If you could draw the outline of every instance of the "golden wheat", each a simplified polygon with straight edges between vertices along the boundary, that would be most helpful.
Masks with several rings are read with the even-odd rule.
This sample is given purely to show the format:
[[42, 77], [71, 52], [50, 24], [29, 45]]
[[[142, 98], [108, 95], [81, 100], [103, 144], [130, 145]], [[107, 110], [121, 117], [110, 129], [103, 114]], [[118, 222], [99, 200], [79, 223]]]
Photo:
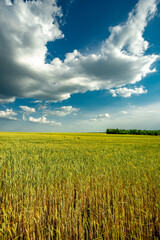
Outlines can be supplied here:
[[111, 239], [116, 240], [135, 239], [139, 240], [146, 239], [152, 239], [159, 240], [160, 234], [160, 137], [148, 136], [121, 136], [117, 135], [113, 136], [104, 134], [66, 134], [4, 133], [0, 133], [0, 240], [14, 239], [39, 240], [47, 239], [64, 240], [76, 240]]

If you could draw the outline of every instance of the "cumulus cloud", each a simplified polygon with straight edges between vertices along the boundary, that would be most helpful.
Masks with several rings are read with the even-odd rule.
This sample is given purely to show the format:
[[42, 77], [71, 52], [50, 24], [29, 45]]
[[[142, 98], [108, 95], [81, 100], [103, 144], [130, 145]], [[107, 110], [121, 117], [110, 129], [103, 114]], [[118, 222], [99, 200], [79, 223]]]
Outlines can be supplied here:
[[110, 118], [110, 115], [107, 113], [103, 114], [101, 114], [97, 115], [95, 118], [89, 119], [93, 122], [96, 122], [100, 120], [102, 121], [107, 119]]
[[15, 102], [15, 97], [10, 97], [12, 98], [0, 98], [0, 104], [6, 104]]
[[46, 120], [48, 119], [44, 116], [43, 116], [39, 118], [34, 118], [30, 116], [29, 119], [30, 122], [36, 123], [47, 124], [57, 126], [61, 126], [61, 123], [59, 122], [52, 121]]
[[63, 34], [59, 28], [57, 17], [62, 17], [61, 9], [57, 7], [56, 0], [36, 1], [14, 1], [13, 6], [9, 0], [6, 3], [4, 0], [0, 2], [0, 44], [1, 48], [0, 55], [0, 72], [1, 76], [0, 85], [0, 95], [9, 98], [13, 96], [20, 97], [26, 97], [40, 99], [47, 99], [55, 101], [61, 101], [70, 97], [71, 94], [80, 92], [83, 93], [90, 90], [108, 89], [122, 87], [129, 83], [133, 84], [139, 81], [149, 73], [156, 71], [151, 65], [160, 57], [156, 54], [146, 55], [149, 44], [143, 37], [144, 30], [148, 23], [155, 15], [157, 8], [157, 0], [140, 0], [135, 7], [129, 14], [127, 21], [120, 25], [110, 28], [110, 36], [104, 41], [98, 54], [83, 55], [75, 49], [72, 53], [67, 53], [64, 62], [58, 58], [54, 58], [51, 63], [46, 63], [47, 50], [46, 46], [47, 42], [62, 38]]
[[103, 47], [103, 51], [106, 52], [110, 51], [110, 49], [123, 51], [123, 53], [129, 53], [139, 57], [143, 56], [143, 55], [147, 49], [149, 43], [143, 38], [143, 34], [144, 30], [147, 25], [148, 21], [152, 19], [154, 16], [157, 9], [157, 5], [156, 7], [157, 1], [155, 0], [140, 0], [137, 4], [135, 8], [129, 14], [128, 19], [126, 23], [122, 25], [120, 25], [110, 28], [111, 34], [109, 38], [106, 41]]
[[6, 5], [11, 6], [12, 4], [10, 0], [5, 0]]
[[147, 89], [146, 91], [142, 85], [140, 88], [135, 87], [135, 89], [130, 89], [125, 87], [123, 88], [115, 89], [111, 89], [110, 92], [111, 92], [113, 97], [117, 97], [117, 95], [121, 96], [122, 97], [126, 97], [124, 98], [131, 97], [133, 95], [138, 95], [147, 93]]
[[36, 111], [35, 108], [31, 108], [27, 106], [19, 106], [24, 112], [30, 114], [35, 112]]
[[[24, 2], [23, 0], [15, 1], [13, 5], [6, 3], [4, 0], [0, 2], [0, 44], [1, 48], [0, 55], [0, 70], [1, 68], [0, 93], [2, 96], [31, 97], [39, 96], [46, 92], [47, 84], [48, 84], [47, 79], [51, 77], [50, 65], [44, 63], [45, 62], [47, 51], [46, 45], [48, 41], [54, 41], [59, 38], [63, 37], [58, 25], [56, 18], [61, 16], [60, 8], [57, 7], [55, 0], [37, 1], [28, 1]], [[47, 94], [43, 95], [47, 98]], [[7, 2], [12, 2], [8, 0]]]
[[46, 115], [51, 116], [53, 116], [64, 117], [73, 113], [74, 114], [78, 112], [79, 110], [78, 108], [74, 108], [71, 106], [63, 106], [61, 107], [56, 110], [46, 110]]
[[16, 120], [18, 120], [14, 117], [18, 114], [16, 113], [11, 109], [7, 109], [4, 111], [0, 111], [0, 118], [3, 119]]

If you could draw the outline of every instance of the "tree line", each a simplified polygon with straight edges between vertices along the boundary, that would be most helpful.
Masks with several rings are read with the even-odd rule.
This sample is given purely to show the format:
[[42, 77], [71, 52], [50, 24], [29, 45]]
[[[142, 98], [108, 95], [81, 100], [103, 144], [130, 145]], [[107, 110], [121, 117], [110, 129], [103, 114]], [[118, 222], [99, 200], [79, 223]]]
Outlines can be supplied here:
[[145, 130], [131, 129], [127, 130], [125, 129], [121, 129], [115, 128], [117, 129], [108, 129], [106, 130], [106, 134], [125, 134], [140, 135], [153, 135], [157, 136], [160, 135], [160, 130]]

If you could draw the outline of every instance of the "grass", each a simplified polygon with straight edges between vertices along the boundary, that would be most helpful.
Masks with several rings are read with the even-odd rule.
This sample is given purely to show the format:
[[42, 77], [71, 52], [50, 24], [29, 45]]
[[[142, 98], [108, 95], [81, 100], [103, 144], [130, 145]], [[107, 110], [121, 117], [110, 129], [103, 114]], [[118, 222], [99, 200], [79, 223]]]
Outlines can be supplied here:
[[44, 239], [67, 240], [92, 240], [111, 239], [115, 240], [132, 239], [152, 239], [156, 240], [160, 239], [160, 137], [150, 136], [115, 135], [97, 134], [56, 134], [44, 133], [40, 134], [32, 133], [0, 133], [0, 240], [17, 239], [40, 240]]

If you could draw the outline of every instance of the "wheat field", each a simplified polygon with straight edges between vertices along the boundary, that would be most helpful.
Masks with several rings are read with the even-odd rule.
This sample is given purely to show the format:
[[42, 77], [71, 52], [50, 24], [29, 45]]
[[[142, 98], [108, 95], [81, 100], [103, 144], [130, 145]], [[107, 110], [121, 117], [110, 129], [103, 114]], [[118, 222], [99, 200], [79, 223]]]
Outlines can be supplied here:
[[160, 239], [160, 136], [108, 135], [104, 133], [81, 133], [0, 133], [0, 239], [5, 240], [12, 239], [41, 240], [45, 239], [50, 240], [103, 240], [150, 239], [156, 240]]

